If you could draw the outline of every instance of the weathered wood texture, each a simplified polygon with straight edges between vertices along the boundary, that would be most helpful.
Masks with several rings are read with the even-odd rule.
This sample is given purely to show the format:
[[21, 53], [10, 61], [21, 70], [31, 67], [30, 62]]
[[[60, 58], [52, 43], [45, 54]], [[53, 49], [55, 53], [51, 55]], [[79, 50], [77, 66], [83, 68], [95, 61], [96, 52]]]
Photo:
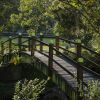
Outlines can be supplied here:
[[[67, 93], [67, 94], [71, 99], [72, 100], [77, 100], [77, 96], [76, 93], [78, 85], [77, 82], [77, 78], [74, 78], [68, 73], [57, 64], [54, 62], [53, 61], [52, 70], [53, 68], [52, 72], [52, 76], [49, 77], [52, 77], [52, 80], [65, 92], [71, 91], [71, 93]], [[55, 60], [66, 69], [76, 75], [74, 76], [77, 76], [77, 70], [76, 66], [75, 66], [68, 61], [65, 61], [65, 60], [61, 58], [56, 56], [57, 55], [53, 55], [53, 59]], [[44, 68], [43, 66], [46, 65], [46, 67], [50, 67], [48, 65], [48, 61], [49, 61], [48, 57], [47, 57], [43, 55], [38, 52], [35, 52], [34, 56], [41, 62], [44, 64], [40, 64], [39, 67], [41, 71], [44, 70], [47, 71], [45, 72], [43, 73], [48, 73], [48, 71], [45, 70], [49, 70], [47, 69], [49, 68], [45, 69]], [[88, 83], [88, 81], [95, 80], [100, 80], [98, 79], [92, 74], [88, 72], [83, 70], [83, 81], [86, 83]], [[26, 52], [30, 55], [32, 54], [30, 52]], [[66, 88], [64, 88], [65, 86]], [[65, 89], [67, 88], [67, 90]], [[71, 96], [72, 95], [74, 96]]]

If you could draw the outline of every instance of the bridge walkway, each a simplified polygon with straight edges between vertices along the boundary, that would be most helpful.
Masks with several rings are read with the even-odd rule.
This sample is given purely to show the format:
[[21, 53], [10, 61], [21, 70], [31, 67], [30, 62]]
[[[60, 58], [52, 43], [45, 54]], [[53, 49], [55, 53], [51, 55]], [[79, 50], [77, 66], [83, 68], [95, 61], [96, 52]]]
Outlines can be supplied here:
[[[53, 59], [61, 65], [62, 65], [62, 69], [61, 66], [60, 67], [57, 63], [53, 62], [53, 68], [51, 68], [59, 74], [57, 75], [59, 75], [65, 80], [74, 88], [76, 89], [78, 87], [77, 84], [78, 86], [77, 82], [77, 78], [70, 75], [66, 70], [67, 70], [72, 73], [76, 76], [77, 76], [77, 67], [71, 62], [67, 59], [66, 61], [62, 58], [55, 55], [53, 55]], [[83, 70], [83, 82], [87, 84], [89, 81], [96, 80], [94, 81], [99, 80], [100, 80], [100, 79], [94, 76], [94, 74], [87, 72], [89, 71]], [[40, 60], [42, 62], [48, 66], [48, 59], [49, 61], [48, 57], [47, 57], [44, 55], [40, 53], [35, 51], [35, 52], [34, 56]], [[26, 53], [30, 55], [31, 55], [31, 52], [27, 51]], [[48, 55], [47, 52], [46, 54]]]
[[[95, 61], [90, 60], [87, 58], [82, 54], [83, 50], [87, 51], [91, 54], [96, 56], [94, 57], [100, 57], [100, 54], [91, 50], [83, 45], [78, 41], [77, 43], [58, 37], [60, 36], [54, 37], [42, 37], [38, 38], [31, 36], [33, 37], [25, 37], [20, 35], [17, 37], [11, 38], [11, 37], [6, 41], [2, 43], [1, 44], [1, 55], [4, 55], [6, 50], [9, 54], [12, 54], [14, 49], [18, 48], [17, 49], [18, 54], [20, 54], [22, 53], [30, 55], [30, 57], [34, 57], [35, 59], [34, 64], [35, 62], [35, 67], [41, 71], [48, 76], [50, 76], [53, 82], [55, 82], [61, 90], [65, 92], [71, 100], [83, 100], [81, 99], [80, 98], [78, 88], [79, 90], [79, 84], [83, 85], [82, 86], [82, 90], [83, 92], [85, 88], [83, 87], [87, 87], [88, 82], [92, 80], [95, 80], [100, 81], [100, 75], [89, 68], [88, 69], [87, 65], [91, 66], [96, 69], [96, 68], [100, 68], [100, 64], [99, 63], [95, 63]], [[76, 52], [73, 52], [66, 48], [63, 48], [62, 44], [60, 47], [60, 41], [66, 42], [66, 43], [70, 45], [70, 44], [73, 45]], [[49, 44], [43, 41], [43, 38], [55, 39], [55, 45], [51, 44], [51, 43]], [[45, 53], [44, 49], [45, 45], [48, 49]], [[79, 60], [84, 58], [84, 62], [80, 62]], [[68, 56], [73, 55], [74, 55], [75, 59], [74, 59], [71, 57]], [[68, 53], [66, 54], [62, 53], [64, 52]], [[82, 65], [86, 63], [89, 63], [85, 65]], [[16, 41], [18, 42], [14, 43], [16, 39]], [[62, 50], [63, 52], [60, 51]], [[39, 46], [39, 50], [38, 48]], [[66, 47], [66, 44], [65, 45]], [[25, 50], [26, 49], [28, 50]]]

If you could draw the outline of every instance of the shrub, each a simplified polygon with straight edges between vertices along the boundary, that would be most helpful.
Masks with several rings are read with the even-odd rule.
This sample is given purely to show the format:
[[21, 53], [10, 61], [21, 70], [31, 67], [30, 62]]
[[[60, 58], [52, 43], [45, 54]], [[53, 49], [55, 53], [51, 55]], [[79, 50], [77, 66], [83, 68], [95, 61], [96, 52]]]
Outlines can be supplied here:
[[29, 80], [24, 80], [23, 85], [21, 81], [17, 82], [15, 87], [15, 91], [14, 95], [13, 100], [37, 100], [40, 94], [44, 91], [46, 83], [47, 83], [47, 80], [44, 80], [40, 81], [40, 80], [36, 78], [36, 79], [28, 81]]
[[[95, 81], [93, 80], [88, 82], [88, 86], [84, 88], [83, 88], [83, 91], [82, 91], [82, 84], [81, 84], [78, 86], [79, 87], [80, 96], [83, 96], [83, 100], [100, 100], [100, 81]], [[84, 92], [83, 92], [84, 91]]]
[[100, 81], [93, 81], [92, 79], [92, 81], [88, 83], [88, 86], [86, 98], [88, 100], [100, 100]]

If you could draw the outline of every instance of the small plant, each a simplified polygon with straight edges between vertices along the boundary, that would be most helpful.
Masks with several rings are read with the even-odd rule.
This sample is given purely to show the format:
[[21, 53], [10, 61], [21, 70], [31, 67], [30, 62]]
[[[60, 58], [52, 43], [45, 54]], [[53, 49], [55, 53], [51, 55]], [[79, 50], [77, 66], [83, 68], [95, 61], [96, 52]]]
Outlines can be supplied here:
[[10, 63], [13, 63], [15, 65], [19, 63], [20, 63], [22, 57], [20, 57], [18, 53], [14, 53], [14, 54], [11, 58]]
[[92, 81], [88, 83], [88, 86], [86, 98], [88, 100], [100, 100], [100, 81], [93, 81], [92, 79]]
[[79, 85], [78, 86], [79, 90], [78, 90], [80, 94], [81, 97], [82, 95], [83, 99], [84, 100], [100, 100], [100, 81], [95, 81], [93, 80], [88, 82], [88, 86], [83, 88], [82, 90], [82, 83]]
[[15, 91], [14, 95], [13, 100], [37, 100], [39, 96], [39, 94], [43, 92], [45, 88], [45, 86], [48, 80], [44, 80], [40, 81], [40, 80], [36, 78], [37, 79], [31, 80], [29, 81], [25, 79], [23, 83], [23, 85], [21, 81], [17, 82], [15, 87]]

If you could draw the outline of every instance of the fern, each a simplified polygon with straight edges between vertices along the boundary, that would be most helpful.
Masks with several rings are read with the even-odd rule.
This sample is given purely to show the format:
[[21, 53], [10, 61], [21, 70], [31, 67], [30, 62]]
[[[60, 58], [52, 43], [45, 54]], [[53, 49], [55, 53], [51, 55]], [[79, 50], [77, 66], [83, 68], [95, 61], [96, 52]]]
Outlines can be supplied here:
[[41, 92], [42, 93], [44, 91], [46, 83], [47, 83], [47, 80], [44, 80], [40, 81], [40, 80], [36, 78], [36, 79], [28, 81], [29, 80], [24, 80], [23, 85], [21, 81], [17, 82], [15, 88], [15, 92], [13, 98], [13, 100], [37, 100]]

